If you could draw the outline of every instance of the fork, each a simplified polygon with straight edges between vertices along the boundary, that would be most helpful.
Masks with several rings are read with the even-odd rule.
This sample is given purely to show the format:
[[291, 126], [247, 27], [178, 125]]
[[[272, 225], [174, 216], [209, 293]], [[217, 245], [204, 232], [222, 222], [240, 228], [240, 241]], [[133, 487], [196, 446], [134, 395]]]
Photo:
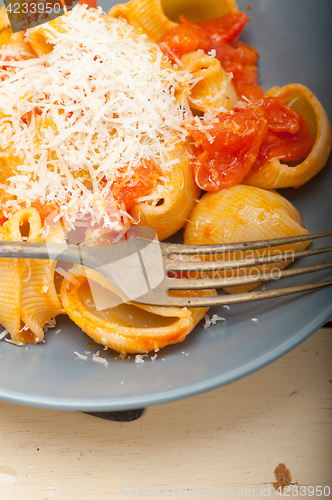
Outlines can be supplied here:
[[[83, 265], [98, 271], [111, 281], [122, 294], [123, 299], [139, 304], [162, 306], [193, 307], [204, 307], [254, 301], [307, 291], [331, 285], [332, 279], [313, 283], [261, 291], [211, 296], [186, 296], [170, 295], [168, 291], [200, 290], [215, 289], [268, 282], [276, 279], [272, 272], [260, 272], [255, 275], [217, 278], [186, 279], [169, 277], [169, 273], [220, 271], [237, 269], [297, 259], [330, 252], [332, 247], [317, 248], [293, 252], [286, 251], [280, 254], [266, 255], [242, 259], [209, 261], [199, 260], [199, 255], [210, 255], [229, 254], [240, 251], [251, 251], [302, 242], [331, 236], [332, 232], [326, 232], [281, 238], [225, 244], [207, 245], [190, 245], [166, 243], [144, 238], [129, 238], [109, 246], [95, 247], [80, 245], [72, 245], [52, 243], [0, 241], [0, 258], [26, 258], [64, 261]], [[278, 279], [291, 277], [332, 268], [332, 262], [279, 271]], [[195, 260], [188, 260], [188, 256], [197, 256]]]

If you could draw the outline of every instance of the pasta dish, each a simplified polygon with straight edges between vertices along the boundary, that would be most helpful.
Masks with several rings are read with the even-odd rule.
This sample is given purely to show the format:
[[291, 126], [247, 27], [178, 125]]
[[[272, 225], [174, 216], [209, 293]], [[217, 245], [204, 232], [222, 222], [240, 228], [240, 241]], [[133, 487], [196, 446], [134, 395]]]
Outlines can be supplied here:
[[[154, 229], [160, 241], [184, 229], [184, 244], [222, 243], [288, 236], [307, 233], [300, 216], [294, 206], [275, 190], [286, 187], [301, 187], [325, 166], [331, 149], [331, 129], [325, 110], [315, 95], [304, 85], [296, 83], [263, 91], [257, 76], [258, 51], [238, 39], [249, 17], [239, 11], [234, 0], [222, 0], [223, 16], [194, 23], [181, 15], [178, 23], [166, 18], [159, 0], [135, 0], [114, 6], [106, 15], [92, 0], [82, 2], [56, 19], [18, 33], [12, 33], [3, 7], [0, 22], [0, 202], [0, 234], [2, 240], [19, 241], [77, 242], [84, 245], [113, 245], [133, 226], [145, 226]], [[96, 342], [120, 353], [147, 353], [184, 340], [206, 313], [206, 308], [155, 307], [122, 303], [98, 310], [94, 301], [95, 293], [106, 294], [112, 305], [113, 287], [100, 273], [79, 265], [64, 270], [56, 261], [21, 259], [0, 259], [0, 323], [10, 335], [10, 342], [20, 345], [43, 343], [45, 329], [57, 315], [64, 313]], [[251, 290], [251, 285], [224, 289], [228, 294]], [[290, 245], [290, 251], [304, 249], [308, 242]], [[264, 266], [285, 267], [287, 261]], [[194, 292], [213, 296], [215, 290]]]

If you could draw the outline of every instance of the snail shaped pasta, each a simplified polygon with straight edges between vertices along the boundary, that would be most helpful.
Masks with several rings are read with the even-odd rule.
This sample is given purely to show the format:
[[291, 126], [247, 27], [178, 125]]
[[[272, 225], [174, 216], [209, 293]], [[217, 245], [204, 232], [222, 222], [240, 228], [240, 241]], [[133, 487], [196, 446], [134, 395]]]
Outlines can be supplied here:
[[136, 28], [142, 29], [144, 33], [148, 35], [150, 39], [156, 42], [164, 33], [177, 25], [177, 24], [166, 17], [161, 6], [161, 0], [131, 0], [130, 2], [116, 5], [109, 10], [107, 15], [110, 17], [121, 18], [126, 19], [128, 23]]
[[182, 69], [187, 69], [191, 74], [194, 82], [190, 87], [188, 98], [189, 103], [191, 108], [197, 110], [204, 112], [218, 112], [223, 108], [227, 110], [233, 109], [238, 99], [233, 85], [231, 82], [231, 76], [225, 72], [220, 63], [217, 59], [211, 56], [207, 55], [202, 51], [195, 51], [181, 56]]
[[[182, 342], [204, 316], [208, 308], [196, 308], [162, 307], [127, 304], [124, 303], [98, 311], [96, 305], [99, 300], [94, 300], [98, 294], [98, 287], [105, 301], [105, 293], [110, 305], [119, 303], [120, 294], [112, 284], [98, 272], [76, 265], [70, 272], [70, 278], [62, 281], [60, 297], [66, 313], [80, 328], [96, 342], [112, 349], [122, 354], [131, 353], [146, 353], [153, 350], [159, 350], [167, 345]], [[215, 295], [216, 291], [198, 291], [189, 293], [200, 296]]]
[[[238, 185], [217, 193], [207, 193], [199, 201], [193, 211], [185, 230], [184, 243], [189, 244], [210, 244], [260, 240], [299, 235], [309, 233], [304, 227], [299, 213], [291, 203], [275, 191], [270, 191], [248, 186]], [[228, 258], [251, 258], [261, 255], [278, 255], [282, 252], [287, 251], [291, 259], [293, 252], [306, 249], [310, 242], [302, 242], [296, 244], [286, 245], [279, 247], [241, 252], [236, 252]], [[213, 277], [257, 275], [258, 271], [267, 272], [275, 269], [277, 277], [278, 270], [284, 269], [291, 261], [274, 263], [241, 269], [214, 273]], [[227, 293], [247, 292], [256, 288], [259, 284], [224, 288]], [[217, 260], [227, 259], [227, 254], [218, 254]]]
[[241, 183], [259, 188], [274, 189], [289, 187], [297, 187], [305, 183], [313, 177], [325, 166], [331, 150], [332, 137], [331, 126], [325, 110], [317, 98], [308, 88], [301, 84], [290, 84], [283, 87], [273, 87], [264, 95], [267, 97], [278, 97], [284, 99], [287, 105], [294, 109], [299, 113], [304, 116], [312, 128], [311, 132], [314, 138], [314, 144], [308, 156], [303, 160], [292, 165], [283, 163], [281, 158], [273, 158], [265, 162], [258, 170], [252, 169], [243, 180]]
[[187, 144], [182, 142], [175, 145], [174, 149], [168, 153], [169, 160], [174, 159], [176, 162], [173, 166], [171, 171], [164, 174], [164, 182], [159, 185], [158, 195], [159, 199], [157, 203], [150, 203], [146, 201], [138, 203], [132, 208], [132, 215], [140, 225], [153, 228], [157, 233], [159, 240], [162, 240], [174, 234], [184, 226], [194, 206], [196, 200], [199, 196], [200, 190], [194, 180], [191, 169], [190, 154], [190, 150]]
[[[33, 259], [0, 259], [0, 322], [10, 334], [13, 342], [22, 344], [43, 342], [44, 336], [44, 327], [47, 322], [62, 312], [62, 307], [54, 285], [54, 271], [50, 261]], [[24, 237], [28, 241], [41, 241], [41, 235], [42, 225], [40, 216], [35, 208], [28, 208], [16, 211], [7, 223], [0, 228], [0, 236], [2, 240], [13, 241], [19, 241]], [[23, 237], [23, 234], [26, 229], [27, 235]]]

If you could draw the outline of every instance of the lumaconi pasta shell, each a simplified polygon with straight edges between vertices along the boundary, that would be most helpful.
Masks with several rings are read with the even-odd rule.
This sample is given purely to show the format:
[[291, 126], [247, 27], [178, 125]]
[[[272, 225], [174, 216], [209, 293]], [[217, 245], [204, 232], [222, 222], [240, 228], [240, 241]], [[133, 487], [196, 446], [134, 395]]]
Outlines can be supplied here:
[[179, 15], [183, 15], [192, 21], [196, 22], [203, 19], [220, 17], [225, 15], [229, 12], [238, 11], [238, 7], [235, 0], [204, 0], [206, 1], [198, 0], [161, 0], [162, 7], [166, 15], [172, 20], [177, 21]]
[[[10, 334], [13, 341], [25, 344], [42, 342], [44, 337], [44, 326], [52, 318], [62, 312], [62, 307], [54, 285], [54, 273], [50, 261], [33, 259], [0, 259], [0, 321]], [[20, 241], [22, 237], [22, 230], [25, 224], [28, 231], [26, 238], [30, 241], [41, 241], [41, 232], [42, 226], [40, 217], [36, 208], [25, 208], [15, 212], [3, 228], [1, 232], [2, 239], [12, 241]]]
[[187, 8], [191, 16], [195, 13], [198, 20], [206, 17], [207, 12], [210, 13], [209, 17], [218, 17], [226, 14], [231, 11], [239, 11], [235, 0], [223, 0], [204, 3], [203, 8], [201, 2], [194, 2], [190, 0], [190, 4], [186, 5], [184, 2], [180, 2], [181, 8], [179, 11], [179, 2], [172, 0], [135, 0], [131, 0], [130, 2], [116, 5], [109, 10], [107, 15], [110, 17], [123, 18], [132, 26], [142, 29], [153, 41], [157, 42], [165, 32], [175, 27], [178, 23], [174, 22], [166, 16], [163, 9], [165, 8], [168, 14], [172, 19], [177, 17], [179, 13], [184, 14]]
[[[14, 337], [19, 332], [20, 326], [20, 309], [21, 277], [21, 267], [19, 259], [0, 259], [0, 323], [12, 336], [13, 340], [19, 340]], [[2, 226], [0, 228], [0, 240], [8, 240], [7, 229]]]
[[272, 189], [299, 186], [305, 183], [313, 177], [325, 166], [331, 150], [332, 137], [331, 126], [326, 112], [316, 96], [306, 87], [300, 84], [290, 84], [283, 87], [272, 87], [265, 95], [269, 97], [281, 97], [286, 99], [287, 104], [306, 117], [313, 129], [315, 136], [315, 141], [312, 150], [306, 159], [296, 166], [291, 166], [284, 164], [277, 158], [268, 161], [257, 171], [250, 171], [241, 183], [248, 185], [268, 189]]
[[[126, 305], [125, 316], [121, 318], [121, 306], [109, 309], [102, 314], [95, 313], [88, 307], [86, 298], [89, 293], [89, 284], [91, 280], [110, 292], [116, 292], [113, 285], [99, 273], [90, 269], [78, 265], [69, 272], [74, 280], [64, 279], [61, 288], [61, 299], [66, 313], [81, 329], [95, 341], [120, 353], [144, 353], [183, 341], [205, 314], [208, 308], [187, 309], [187, 308]], [[215, 295], [216, 291], [198, 291], [195, 295]]]
[[[239, 185], [216, 193], [208, 193], [203, 196], [195, 207], [185, 230], [184, 243], [189, 244], [204, 244], [227, 243], [265, 239], [269, 239], [309, 233], [304, 227], [299, 213], [291, 203], [275, 191], [270, 191], [248, 186]], [[274, 269], [276, 278], [280, 270], [286, 267], [291, 261], [270, 264], [238, 270], [214, 273], [213, 278], [227, 276], [231, 277], [247, 275], [253, 276], [258, 274], [258, 270], [268, 272]], [[236, 252], [235, 258], [251, 258], [259, 255], [278, 254], [287, 250], [291, 258], [294, 251], [306, 249], [310, 242], [304, 242], [296, 244], [245, 252]], [[229, 293], [246, 292], [256, 288], [260, 284], [224, 288]], [[227, 254], [219, 254], [215, 260], [222, 260], [227, 259]]]
[[6, 10], [5, 5], [3, 5], [0, 10], [0, 31], [3, 30], [9, 26], [10, 26], [9, 20], [8, 17]]
[[231, 78], [223, 69], [219, 61], [215, 58], [206, 54], [201, 51], [196, 51], [183, 55], [180, 62], [184, 65], [182, 69], [186, 69], [193, 75], [193, 80], [198, 82], [192, 85], [188, 96], [188, 100], [191, 108], [205, 112], [219, 112], [224, 109], [233, 109], [238, 99], [233, 85], [231, 82]]
[[138, 221], [140, 225], [154, 228], [160, 241], [172, 235], [185, 225], [195, 203], [195, 200], [199, 197], [200, 190], [195, 183], [191, 168], [189, 145], [179, 142], [169, 154], [169, 159], [178, 160], [178, 163], [173, 165], [172, 170], [164, 174], [165, 180], [165, 186], [163, 192], [160, 192], [160, 203], [156, 205], [149, 204], [146, 202], [142, 202], [135, 205], [132, 211], [133, 217]]
[[0, 31], [0, 47], [1, 47], [8, 44], [12, 35], [12, 29], [9, 27], [5, 28]]
[[110, 9], [107, 15], [110, 17], [122, 18], [126, 19], [129, 24], [144, 31], [153, 41], [157, 42], [164, 33], [177, 25], [168, 19], [165, 15], [162, 9], [160, 0], [131, 0], [130, 2], [116, 5]]

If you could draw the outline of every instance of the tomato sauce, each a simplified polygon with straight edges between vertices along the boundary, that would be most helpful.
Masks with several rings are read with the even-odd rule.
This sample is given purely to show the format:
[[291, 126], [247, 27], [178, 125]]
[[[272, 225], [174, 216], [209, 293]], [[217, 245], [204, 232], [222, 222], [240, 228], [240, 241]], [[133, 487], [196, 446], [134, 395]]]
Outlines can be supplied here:
[[[241, 182], [258, 157], [261, 144], [266, 139], [268, 131], [266, 121], [263, 110], [259, 106], [240, 110], [235, 113], [223, 113], [218, 116], [218, 124], [203, 123], [199, 129], [195, 129], [191, 131], [196, 147], [196, 160], [193, 164], [195, 180], [202, 189], [213, 192], [228, 188]], [[194, 120], [190, 126], [194, 126]]]
[[237, 12], [230, 12], [224, 16], [195, 23], [188, 20], [183, 16], [180, 16], [180, 24], [176, 27], [168, 31], [160, 38], [159, 43], [162, 50], [167, 54], [170, 59], [181, 58], [184, 54], [201, 49], [207, 53], [214, 49], [216, 52], [216, 57], [226, 71], [233, 74], [233, 83], [239, 99], [243, 97], [250, 100], [259, 98], [263, 96], [263, 89], [258, 85], [257, 70], [257, 63], [259, 55], [256, 49], [237, 39], [249, 19], [245, 13]]
[[275, 158], [285, 162], [297, 162], [307, 157], [313, 146], [314, 140], [311, 134], [311, 127], [306, 121], [304, 117], [288, 106], [280, 99], [271, 97], [271, 98], [265, 97], [255, 103], [264, 110], [268, 125], [268, 134], [266, 139], [262, 145], [259, 155], [253, 166], [253, 170], [258, 170], [268, 160]]
[[30, 206], [36, 209], [41, 217], [42, 221], [45, 221], [47, 218], [49, 216], [56, 211], [58, 211], [58, 209], [55, 204], [51, 203], [45, 204], [47, 203], [43, 203], [38, 200], [33, 200], [35, 201], [32, 201]]
[[[87, 5], [87, 8], [97, 8], [97, 1], [95, 0], [79, 0], [78, 3], [78, 4], [83, 5]], [[74, 0], [61, 0], [61, 2], [63, 6], [66, 5], [66, 7], [71, 7], [73, 4], [74, 2], [76, 5], [76, 1]]]
[[258, 170], [268, 159], [275, 158], [286, 161], [298, 161], [307, 156], [312, 148], [314, 140], [311, 135], [311, 128], [304, 117], [288, 106], [280, 99], [273, 97], [264, 97], [244, 108], [237, 108], [232, 112], [219, 114], [217, 123], [213, 122], [202, 122], [198, 128], [196, 120], [189, 123], [188, 128], [194, 141], [196, 152], [196, 159], [193, 165], [193, 169], [196, 182], [204, 190], [214, 192], [239, 184], [252, 168]]
[[0, 226], [4, 226], [2, 225], [10, 219], [4, 215], [3, 211], [0, 211]]
[[258, 85], [257, 66], [259, 54], [255, 48], [237, 39], [249, 19], [245, 13], [231, 12], [217, 19], [210, 19], [197, 23], [190, 22], [184, 17], [180, 15], [180, 24], [163, 35], [159, 41], [160, 48], [173, 60], [189, 52], [201, 49], [207, 53], [214, 49], [215, 55], [225, 70], [233, 75], [232, 81], [239, 99], [248, 103], [247, 108], [237, 109], [232, 112], [219, 114], [215, 123], [202, 121], [199, 127], [195, 121], [187, 125], [194, 141], [196, 152], [196, 159], [192, 165], [196, 182], [203, 189], [209, 191], [218, 191], [240, 183], [252, 168], [256, 171], [267, 161], [274, 157], [286, 162], [296, 162], [306, 157], [312, 148], [314, 140], [311, 135], [311, 127], [301, 115], [291, 108], [281, 99], [263, 97], [263, 89]]
[[151, 192], [156, 183], [156, 166], [152, 161], [144, 160], [141, 164], [135, 171], [134, 175], [128, 179], [122, 178], [113, 183], [111, 189], [111, 197], [115, 199], [129, 214], [139, 198], [145, 196]]

